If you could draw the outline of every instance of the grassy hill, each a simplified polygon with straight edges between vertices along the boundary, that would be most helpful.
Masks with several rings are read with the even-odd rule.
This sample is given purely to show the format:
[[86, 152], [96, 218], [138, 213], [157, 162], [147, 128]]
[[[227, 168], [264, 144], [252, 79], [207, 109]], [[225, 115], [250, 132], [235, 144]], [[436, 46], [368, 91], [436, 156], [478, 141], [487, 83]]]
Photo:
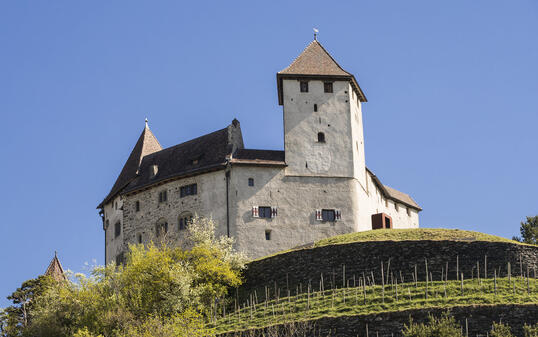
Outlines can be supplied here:
[[[486, 279], [476, 277], [477, 272], [466, 271], [464, 281], [446, 278], [443, 282], [439, 280], [438, 270], [433, 274], [437, 281], [431, 281], [431, 268], [429, 281], [410, 281], [408, 277], [406, 282], [401, 272], [391, 271], [390, 278], [385, 268], [384, 284], [380, 284], [380, 277], [373, 274], [360, 272], [347, 281], [346, 287], [336, 281], [334, 290], [320, 289], [321, 284], [318, 279], [308, 281], [310, 276], [303, 276], [302, 290], [293, 286], [281, 289], [289, 289], [287, 293], [280, 294], [280, 285], [276, 296], [277, 284], [272, 281], [258, 284], [262, 289], [254, 287], [249, 288], [247, 299], [234, 298], [227, 309], [215, 307], [214, 325], [219, 333], [256, 329], [283, 323], [303, 321], [312, 321], [323, 318], [370, 315], [392, 312], [400, 312], [408, 310], [460, 307], [479, 305], [529, 304], [538, 306], [538, 279], [532, 277], [532, 268], [526, 271], [527, 277], [500, 277], [501, 269], [503, 276], [507, 276], [506, 261], [499, 259], [496, 264], [490, 263], [490, 269]], [[468, 243], [476, 242], [507, 243], [529, 246], [519, 242], [496, 236], [478, 232], [452, 229], [421, 229], [401, 229], [375, 230], [339, 235], [256, 260], [255, 264], [263, 264], [271, 266], [270, 257], [296, 251], [304, 251], [304, 259], [296, 263], [303, 263], [312, 259], [316, 269], [320, 267], [318, 258], [325, 258], [329, 264], [335, 264], [335, 269], [342, 273], [341, 261], [328, 260], [327, 249], [335, 245], [334, 254], [342, 251], [335, 246], [364, 242], [430, 241], [449, 241], [460, 242], [453, 247], [462, 247], [461, 242]], [[288, 260], [279, 259], [280, 263], [287, 264], [291, 275], [301, 269]], [[274, 270], [266, 271], [262, 269], [252, 271], [258, 277], [260, 270], [270, 274], [266, 277], [283, 278]], [[323, 255], [314, 255], [318, 247], [325, 247]], [[485, 261], [481, 250], [477, 255], [479, 262]], [[360, 255], [360, 259], [372, 259], [367, 253]], [[460, 255], [460, 273], [462, 270], [462, 255]], [[263, 295], [263, 285], [268, 285], [270, 289], [266, 289]], [[266, 302], [268, 292], [272, 294]], [[347, 267], [353, 267], [353, 260]], [[537, 263], [527, 261], [531, 266]], [[265, 279], [257, 277], [258, 282]], [[456, 268], [451, 265], [450, 271]], [[517, 264], [513, 261], [513, 269]]]
[[436, 308], [447, 308], [458, 306], [485, 304], [514, 304], [533, 303], [538, 305], [538, 283], [536, 279], [514, 278], [509, 278], [479, 280], [422, 282], [397, 284], [397, 281], [387, 285], [370, 285], [310, 292], [257, 303], [255, 296], [251, 299], [254, 303], [226, 315], [222, 310], [215, 324], [218, 333], [256, 328], [296, 321], [313, 320], [323, 317], [352, 316], [413, 309]]

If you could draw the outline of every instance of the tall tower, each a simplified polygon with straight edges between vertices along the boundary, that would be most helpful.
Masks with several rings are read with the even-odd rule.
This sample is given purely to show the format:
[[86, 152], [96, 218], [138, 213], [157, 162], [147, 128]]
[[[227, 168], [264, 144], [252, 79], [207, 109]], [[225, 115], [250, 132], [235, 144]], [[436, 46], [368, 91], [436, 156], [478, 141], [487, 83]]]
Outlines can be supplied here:
[[285, 145], [286, 175], [291, 176], [346, 177], [358, 179], [361, 183], [365, 184], [365, 168], [364, 145], [361, 104], [367, 101], [354, 76], [343, 69], [338, 64], [317, 40], [313, 40], [305, 49], [289, 66], [277, 74], [277, 80], [279, 104], [283, 105]]

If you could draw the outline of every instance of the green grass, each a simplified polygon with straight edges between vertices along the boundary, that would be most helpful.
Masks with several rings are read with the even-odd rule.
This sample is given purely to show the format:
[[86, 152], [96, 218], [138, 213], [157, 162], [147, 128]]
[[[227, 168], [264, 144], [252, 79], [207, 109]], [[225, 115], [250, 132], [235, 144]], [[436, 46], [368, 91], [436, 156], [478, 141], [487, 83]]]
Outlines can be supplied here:
[[256, 259], [255, 261], [301, 249], [307, 249], [339, 244], [346, 244], [360, 242], [387, 241], [413, 241], [417, 240], [448, 241], [452, 241], [471, 242], [475, 241], [502, 242], [525, 245], [527, 244], [501, 237], [478, 232], [455, 229], [449, 229], [420, 228], [416, 229], [382, 229], [351, 233], [335, 236], [317, 241], [306, 247], [290, 249]]
[[[351, 316], [412, 309], [437, 308], [447, 308], [457, 306], [484, 304], [497, 304], [538, 303], [538, 281], [534, 279], [529, 279], [529, 293], [527, 293], [527, 280], [519, 278], [512, 278], [510, 282], [507, 278], [499, 278], [497, 282], [497, 293], [495, 294], [494, 280], [490, 279], [478, 281], [477, 279], [464, 281], [462, 294], [461, 281], [449, 281], [445, 284], [441, 281], [429, 282], [426, 292], [426, 282], [400, 284], [396, 287], [392, 285], [386, 285], [383, 297], [382, 286], [373, 286], [349, 288], [302, 294], [259, 303], [255, 306], [242, 307], [240, 311], [229, 313], [224, 317], [222, 313], [222, 307], [218, 309], [218, 318], [213, 324], [218, 333], [264, 327], [276, 324], [317, 319], [323, 317]], [[395, 293], [398, 288], [398, 297]]]
[[315, 242], [313, 247], [319, 247], [328, 245], [352, 243], [357, 242], [386, 241], [399, 241], [428, 240], [439, 241], [443, 240], [472, 242], [473, 241], [506, 242], [519, 244], [519, 242], [512, 240], [488, 234], [478, 232], [454, 229], [442, 229], [420, 228], [418, 229], [382, 229], [351, 233], [332, 237]]

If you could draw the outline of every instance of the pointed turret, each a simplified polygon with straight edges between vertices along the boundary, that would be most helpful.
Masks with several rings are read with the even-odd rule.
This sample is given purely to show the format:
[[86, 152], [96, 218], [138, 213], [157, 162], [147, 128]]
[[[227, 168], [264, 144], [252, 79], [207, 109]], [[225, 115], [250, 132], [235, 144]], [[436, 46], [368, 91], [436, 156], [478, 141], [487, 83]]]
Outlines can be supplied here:
[[302, 52], [288, 67], [277, 73], [277, 84], [278, 88], [279, 104], [283, 105], [282, 86], [282, 78], [311, 79], [335, 79], [337, 80], [348, 79], [356, 92], [361, 102], [367, 102], [366, 98], [353, 75], [342, 68], [319, 42], [320, 41], [314, 40]]
[[67, 278], [65, 275], [64, 270], [57, 256], [57, 255], [56, 251], [55, 254], [48, 267], [45, 273], [45, 276], [50, 276], [58, 282], [67, 280]]
[[157, 139], [151, 131], [148, 125], [147, 119], [143, 130], [120, 173], [110, 192], [97, 208], [101, 208], [119, 193], [130, 181], [136, 177], [143, 157], [152, 153], [162, 150], [161, 146]]

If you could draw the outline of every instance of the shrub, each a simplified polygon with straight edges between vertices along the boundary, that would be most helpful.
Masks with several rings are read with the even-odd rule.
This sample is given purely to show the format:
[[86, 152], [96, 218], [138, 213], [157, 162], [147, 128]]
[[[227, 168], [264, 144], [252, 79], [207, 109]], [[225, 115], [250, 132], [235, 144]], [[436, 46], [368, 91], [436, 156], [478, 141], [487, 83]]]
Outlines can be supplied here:
[[413, 322], [411, 317], [410, 320], [409, 325], [404, 325], [403, 334], [406, 337], [458, 337], [462, 337], [461, 327], [449, 313], [444, 313], [439, 319], [431, 315], [428, 316], [428, 324], [421, 323], [419, 324]]

